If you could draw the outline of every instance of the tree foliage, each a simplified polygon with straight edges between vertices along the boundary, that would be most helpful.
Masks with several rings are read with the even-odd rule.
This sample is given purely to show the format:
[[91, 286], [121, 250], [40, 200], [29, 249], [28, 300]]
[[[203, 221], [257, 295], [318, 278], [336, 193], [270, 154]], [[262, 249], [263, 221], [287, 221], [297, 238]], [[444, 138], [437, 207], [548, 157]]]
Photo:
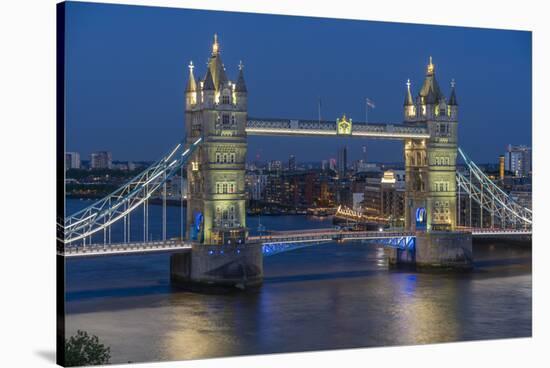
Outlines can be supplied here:
[[65, 366], [82, 366], [93, 365], [108, 364], [111, 357], [110, 354], [110, 348], [100, 344], [97, 336], [93, 335], [88, 335], [88, 333], [84, 331], [78, 330], [76, 334], [68, 339], [65, 339]]

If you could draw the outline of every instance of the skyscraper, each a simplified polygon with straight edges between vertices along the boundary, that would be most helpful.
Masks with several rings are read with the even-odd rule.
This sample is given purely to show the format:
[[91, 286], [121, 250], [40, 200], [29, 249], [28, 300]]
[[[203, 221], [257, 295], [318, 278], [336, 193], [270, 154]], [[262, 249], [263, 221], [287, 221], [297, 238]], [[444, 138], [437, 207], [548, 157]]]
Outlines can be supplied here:
[[289, 171], [295, 171], [296, 169], [296, 159], [294, 155], [290, 155], [288, 163], [288, 167]]
[[338, 156], [337, 168], [338, 172], [338, 176], [342, 178], [345, 177], [347, 169], [347, 150], [346, 146], [343, 146], [338, 149], [338, 153], [337, 158]]
[[510, 172], [515, 176], [524, 177], [529, 176], [532, 170], [531, 157], [532, 159], [532, 152], [531, 148], [523, 145], [515, 146], [509, 144], [507, 150], [504, 155], [505, 159], [505, 169]]

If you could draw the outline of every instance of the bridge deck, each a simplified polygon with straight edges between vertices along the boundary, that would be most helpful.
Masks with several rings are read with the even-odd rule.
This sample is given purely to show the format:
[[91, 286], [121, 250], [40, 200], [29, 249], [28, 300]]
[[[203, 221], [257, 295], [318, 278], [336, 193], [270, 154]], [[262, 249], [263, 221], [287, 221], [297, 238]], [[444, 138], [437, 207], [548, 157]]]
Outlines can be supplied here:
[[58, 252], [58, 254], [67, 257], [79, 257], [92, 256], [113, 255], [122, 254], [143, 253], [162, 252], [182, 250], [187, 249], [191, 249], [191, 243], [179, 240], [169, 240], [165, 241], [140, 242], [128, 243], [100, 244], [93, 244], [85, 246], [67, 247], [64, 252]]
[[[258, 242], [266, 246], [286, 244], [317, 243], [335, 241], [362, 240], [382, 240], [391, 241], [391, 246], [404, 247], [410, 244], [410, 240], [416, 237], [415, 232], [405, 231], [350, 231], [336, 230], [329, 228], [274, 232], [268, 235], [248, 237], [248, 242]], [[163, 252], [191, 249], [192, 245], [189, 241], [175, 240], [161, 241], [107, 244], [96, 244], [74, 247], [67, 247], [64, 252], [57, 253], [66, 257], [80, 257], [125, 254]], [[473, 237], [501, 237], [530, 236], [533, 232], [527, 229], [523, 230], [516, 230], [461, 228], [460, 232], [471, 232]]]

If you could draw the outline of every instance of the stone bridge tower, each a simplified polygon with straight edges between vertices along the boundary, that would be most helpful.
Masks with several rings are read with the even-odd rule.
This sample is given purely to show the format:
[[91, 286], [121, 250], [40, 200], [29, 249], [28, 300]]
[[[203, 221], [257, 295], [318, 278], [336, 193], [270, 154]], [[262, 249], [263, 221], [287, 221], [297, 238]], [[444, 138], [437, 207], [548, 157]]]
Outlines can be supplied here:
[[457, 200], [456, 175], [458, 108], [454, 81], [451, 82], [451, 91], [448, 101], [444, 96], [438, 84], [435, 74], [435, 67], [431, 58], [426, 69], [426, 75], [422, 86], [415, 101], [411, 95], [410, 81], [407, 81], [407, 89], [404, 104], [404, 119], [406, 124], [419, 125], [424, 125], [429, 129], [430, 139], [407, 139], [404, 143], [405, 166], [406, 170], [405, 215], [405, 227], [412, 230], [443, 231], [453, 231], [456, 226], [456, 212]]
[[192, 245], [192, 250], [171, 255], [171, 280], [177, 284], [193, 290], [208, 288], [234, 288], [243, 289], [260, 287], [263, 279], [263, 260], [261, 243], [248, 243], [248, 230], [246, 226], [245, 187], [245, 164], [247, 148], [246, 126], [247, 120], [247, 91], [241, 62], [236, 82], [229, 80], [220, 55], [220, 45], [215, 34], [211, 53], [204, 78], [195, 79], [193, 63], [189, 65], [189, 77], [185, 92], [185, 122], [187, 146], [202, 136], [202, 141], [187, 167], [188, 190], [186, 234]]
[[247, 237], [244, 181], [247, 144], [245, 128], [247, 119], [247, 90], [244, 79], [242, 62], [239, 66], [238, 79], [234, 82], [228, 79], [221, 59], [219, 42], [216, 34], [204, 79], [195, 80], [192, 62], [189, 67], [189, 78], [186, 90], [185, 119], [188, 145], [202, 135], [204, 141], [188, 168], [187, 233], [188, 239], [199, 243], [220, 245], [244, 243]]

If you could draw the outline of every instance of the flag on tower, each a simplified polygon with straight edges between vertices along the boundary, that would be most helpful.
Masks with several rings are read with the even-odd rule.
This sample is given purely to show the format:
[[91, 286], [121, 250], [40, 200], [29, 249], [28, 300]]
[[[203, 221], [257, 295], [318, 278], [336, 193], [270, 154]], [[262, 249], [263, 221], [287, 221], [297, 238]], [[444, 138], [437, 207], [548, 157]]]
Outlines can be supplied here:
[[375, 108], [375, 104], [374, 101], [373, 101], [368, 98], [366, 98], [366, 102], [369, 107], [374, 108]]

